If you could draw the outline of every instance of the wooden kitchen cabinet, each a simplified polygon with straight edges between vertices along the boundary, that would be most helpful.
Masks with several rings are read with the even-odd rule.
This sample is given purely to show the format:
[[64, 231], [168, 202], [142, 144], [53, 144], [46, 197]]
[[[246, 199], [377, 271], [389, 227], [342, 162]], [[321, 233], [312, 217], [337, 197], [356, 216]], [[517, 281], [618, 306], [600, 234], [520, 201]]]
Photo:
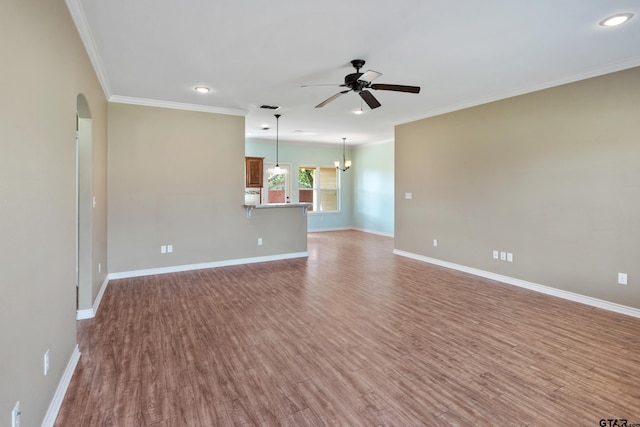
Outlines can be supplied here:
[[263, 188], [263, 157], [245, 157], [245, 161], [246, 183], [245, 187], [250, 188]]

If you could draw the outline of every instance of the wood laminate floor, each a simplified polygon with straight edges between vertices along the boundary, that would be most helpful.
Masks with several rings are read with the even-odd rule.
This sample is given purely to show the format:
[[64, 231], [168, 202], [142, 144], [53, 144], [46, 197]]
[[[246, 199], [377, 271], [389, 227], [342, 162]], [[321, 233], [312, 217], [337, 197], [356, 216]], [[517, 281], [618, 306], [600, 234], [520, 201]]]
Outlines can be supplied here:
[[56, 426], [204, 426], [272, 425], [299, 426], [343, 425], [348, 426], [484, 425], [499, 426], [600, 426], [600, 419], [627, 419], [629, 424], [640, 423], [640, 320], [393, 255], [393, 239], [354, 231], [309, 234], [309, 258], [246, 265], [110, 281], [95, 318], [78, 322], [78, 341], [82, 355], [59, 413]]

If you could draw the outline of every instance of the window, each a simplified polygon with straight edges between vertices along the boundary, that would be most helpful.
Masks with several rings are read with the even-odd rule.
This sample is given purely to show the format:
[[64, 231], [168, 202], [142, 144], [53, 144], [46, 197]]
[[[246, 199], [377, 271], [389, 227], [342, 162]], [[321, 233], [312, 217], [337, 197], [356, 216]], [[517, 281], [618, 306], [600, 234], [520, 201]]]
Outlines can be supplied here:
[[337, 169], [333, 167], [300, 166], [298, 175], [299, 179], [299, 202], [304, 203], [313, 203], [309, 211], [324, 212], [339, 211], [339, 190]]

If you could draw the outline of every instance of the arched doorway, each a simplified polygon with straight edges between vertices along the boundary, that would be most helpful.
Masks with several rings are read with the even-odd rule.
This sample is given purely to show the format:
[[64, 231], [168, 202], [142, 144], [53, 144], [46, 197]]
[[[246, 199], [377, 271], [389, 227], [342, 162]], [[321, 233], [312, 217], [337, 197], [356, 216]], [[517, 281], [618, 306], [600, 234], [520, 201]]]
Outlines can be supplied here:
[[78, 318], [92, 317], [87, 315], [87, 310], [92, 310], [92, 211], [93, 207], [92, 188], [92, 122], [91, 113], [86, 98], [79, 93], [77, 100], [76, 145], [76, 280], [77, 294], [76, 305]]

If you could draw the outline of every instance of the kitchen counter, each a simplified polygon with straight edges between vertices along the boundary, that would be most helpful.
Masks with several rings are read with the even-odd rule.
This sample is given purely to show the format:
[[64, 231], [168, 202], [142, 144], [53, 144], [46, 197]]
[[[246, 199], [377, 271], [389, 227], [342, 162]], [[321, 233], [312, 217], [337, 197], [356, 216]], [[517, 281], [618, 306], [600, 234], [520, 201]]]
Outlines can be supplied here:
[[271, 204], [257, 204], [253, 205], [251, 204], [247, 204], [241, 205], [245, 208], [246, 212], [247, 219], [251, 218], [251, 214], [254, 209], [267, 209], [290, 208], [302, 208], [302, 212], [303, 216], [306, 216], [308, 209], [313, 205], [310, 203], [273, 203]]

